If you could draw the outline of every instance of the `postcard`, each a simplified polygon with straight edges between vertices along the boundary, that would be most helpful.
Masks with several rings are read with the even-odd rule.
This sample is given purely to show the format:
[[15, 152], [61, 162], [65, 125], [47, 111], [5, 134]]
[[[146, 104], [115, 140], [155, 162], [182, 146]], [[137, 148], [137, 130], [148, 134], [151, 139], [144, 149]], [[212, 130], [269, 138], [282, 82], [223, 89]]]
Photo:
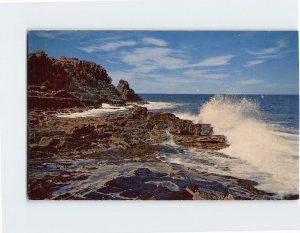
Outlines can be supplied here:
[[299, 116], [298, 31], [79, 31], [40, 31], [28, 31], [27, 78], [28, 140], [27, 169], [27, 195], [30, 200], [281, 200], [299, 199], [299, 165]]

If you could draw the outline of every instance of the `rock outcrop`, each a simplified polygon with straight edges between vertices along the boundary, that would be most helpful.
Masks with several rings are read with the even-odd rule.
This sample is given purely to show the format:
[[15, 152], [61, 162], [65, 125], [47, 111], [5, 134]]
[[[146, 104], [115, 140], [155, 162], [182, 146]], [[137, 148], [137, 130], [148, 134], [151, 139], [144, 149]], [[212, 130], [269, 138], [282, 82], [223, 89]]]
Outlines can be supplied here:
[[[168, 153], [171, 148], [162, 142], [170, 142], [185, 146], [195, 146], [199, 148], [220, 149], [228, 146], [223, 135], [214, 135], [212, 127], [208, 124], [195, 124], [191, 121], [181, 119], [170, 113], [149, 112], [147, 108], [136, 106], [126, 112], [96, 117], [72, 118], [60, 118], [48, 112], [29, 111], [28, 154], [28, 195], [30, 199], [89, 199], [100, 200], [104, 199], [115, 200], [140, 199], [144, 200], [155, 199], [163, 200], [208, 199], [227, 200], [234, 199], [265, 199], [272, 198], [272, 196], [255, 188], [256, 183], [227, 176], [222, 176], [205, 172], [199, 172], [179, 164], [165, 162], [161, 159], [160, 154]], [[65, 92], [59, 92], [59, 96], [66, 96]]]
[[103, 103], [108, 103], [116, 105], [121, 105], [131, 100], [130, 98], [134, 97], [137, 101], [139, 100], [133, 90], [128, 87], [128, 91], [123, 87], [121, 94], [112, 83], [112, 80], [105, 69], [101, 66], [93, 62], [80, 60], [76, 58], [72, 58], [60, 57], [58, 60], [49, 56], [43, 51], [38, 51], [28, 55], [28, 104], [29, 108], [55, 109], [92, 106], [99, 107]]
[[131, 88], [130, 87], [127, 81], [121, 79], [118, 84], [117, 89], [121, 95], [122, 99], [126, 101], [127, 102], [135, 102], [142, 101], [142, 98], [136, 94], [134, 90]]
[[155, 153], [159, 152], [161, 148], [160, 143], [169, 140], [173, 140], [176, 144], [188, 147], [193, 146], [201, 148], [214, 149], [219, 149], [227, 147], [226, 140], [223, 135], [214, 135], [212, 127], [207, 124], [195, 124], [191, 121], [187, 120], [183, 120], [170, 113], [158, 113], [150, 112], [144, 107], [137, 106], [132, 108], [129, 112], [109, 115], [100, 117], [70, 118], [60, 118], [53, 116], [37, 115], [31, 114], [29, 120], [29, 157], [35, 157], [39, 154], [50, 157], [54, 154], [61, 156], [88, 155], [92, 154], [103, 155], [113, 155], [134, 156], [141, 160], [146, 158], [155, 160]]

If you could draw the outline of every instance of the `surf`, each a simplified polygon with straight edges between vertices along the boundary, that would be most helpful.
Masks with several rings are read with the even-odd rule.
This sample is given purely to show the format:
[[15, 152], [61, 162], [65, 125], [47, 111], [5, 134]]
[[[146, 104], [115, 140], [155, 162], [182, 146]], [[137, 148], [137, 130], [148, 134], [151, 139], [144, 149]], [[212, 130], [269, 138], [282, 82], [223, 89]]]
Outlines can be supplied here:
[[[229, 156], [245, 161], [255, 168], [251, 176], [259, 182], [258, 188], [270, 192], [274, 192], [281, 196], [288, 194], [298, 194], [298, 185], [299, 181], [298, 172], [298, 149], [299, 147], [298, 134], [287, 133], [286, 129], [279, 125], [270, 124], [263, 118], [263, 114], [258, 103], [250, 99], [231, 96], [216, 95], [200, 107], [198, 114], [184, 113], [175, 113], [180, 118], [191, 120], [195, 123], [209, 123], [213, 126], [215, 134], [220, 134], [225, 135], [230, 146], [220, 151]], [[240, 175], [245, 172], [245, 166], [236, 167], [229, 172], [234, 173], [228, 175]], [[260, 172], [270, 174], [262, 179]]]
[[175, 103], [156, 101], [148, 101], [148, 102], [141, 104], [137, 102], [136, 103], [134, 102], [129, 104], [125, 106], [116, 106], [104, 103], [102, 104], [101, 108], [95, 108], [79, 112], [66, 113], [62, 113], [56, 114], [57, 117], [66, 118], [71, 118], [90, 117], [96, 117], [105, 115], [110, 114], [125, 112], [132, 108], [135, 105], [137, 105], [145, 107], [149, 110], [157, 110], [172, 109], [176, 107], [183, 105], [179, 103]]

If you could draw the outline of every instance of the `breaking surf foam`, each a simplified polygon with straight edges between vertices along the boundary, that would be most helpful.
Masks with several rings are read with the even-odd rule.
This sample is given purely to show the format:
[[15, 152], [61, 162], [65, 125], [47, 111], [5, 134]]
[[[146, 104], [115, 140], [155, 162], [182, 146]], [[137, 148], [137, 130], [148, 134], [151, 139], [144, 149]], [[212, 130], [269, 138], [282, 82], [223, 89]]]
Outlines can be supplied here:
[[182, 103], [178, 103], [166, 102], [149, 101], [149, 102], [145, 103], [147, 104], [139, 105], [145, 107], [149, 110], [158, 110], [169, 109], [173, 109], [175, 108], [183, 105]]
[[178, 117], [191, 120], [196, 123], [209, 123], [213, 126], [215, 134], [222, 134], [226, 136], [230, 146], [220, 151], [228, 155], [248, 162], [262, 172], [267, 172], [271, 178], [266, 180], [257, 187], [266, 191], [275, 192], [279, 195], [283, 195], [291, 193], [298, 194], [298, 149], [299, 147], [298, 134], [287, 133], [287, 130], [278, 125], [274, 125], [264, 122], [259, 104], [246, 98], [237, 98], [218, 95], [213, 97], [201, 107], [197, 115], [182, 113], [176, 113]]
[[80, 112], [68, 113], [63, 113], [55, 115], [58, 117], [67, 118], [89, 117], [95, 117], [104, 115], [109, 114], [117, 113], [129, 110], [131, 108], [135, 105], [144, 106], [142, 107], [147, 107], [148, 110], [156, 110], [171, 109], [175, 107], [182, 105], [178, 103], [162, 102], [154, 102], [150, 101], [145, 104], [133, 103], [126, 106], [115, 106], [108, 104], [102, 104], [102, 108], [96, 108]]
[[88, 117], [94, 117], [103, 115], [111, 113], [115, 113], [128, 110], [129, 107], [120, 107], [114, 106], [107, 104], [102, 104], [102, 108], [97, 108], [84, 111], [80, 112], [68, 113], [57, 114], [56, 116], [58, 117], [67, 118], [71, 118]]

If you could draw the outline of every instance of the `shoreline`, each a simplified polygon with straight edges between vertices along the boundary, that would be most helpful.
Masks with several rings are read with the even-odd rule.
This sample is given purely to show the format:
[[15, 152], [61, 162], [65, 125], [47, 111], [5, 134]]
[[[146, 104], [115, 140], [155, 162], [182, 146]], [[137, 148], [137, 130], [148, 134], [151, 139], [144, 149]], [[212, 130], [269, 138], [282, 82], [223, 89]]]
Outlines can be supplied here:
[[[159, 158], [159, 153], [169, 149], [159, 143], [167, 140], [166, 127], [162, 125], [168, 121], [177, 126], [169, 130], [175, 139], [176, 143], [185, 147], [197, 147], [214, 150], [223, 148], [227, 146], [224, 137], [214, 135], [208, 127], [202, 136], [195, 134], [197, 126], [188, 133], [188, 128], [195, 124], [189, 121], [179, 119], [175, 115], [168, 113], [156, 113], [148, 112], [146, 108], [136, 106], [127, 113], [116, 113], [98, 117], [70, 118], [60, 118], [47, 113], [35, 115], [33, 111], [29, 111], [29, 122], [34, 123], [35, 127], [31, 126], [29, 131], [28, 178], [29, 199], [86, 199], [90, 200], [115, 199], [142, 199], [183, 200], [188, 199], [200, 200], [265, 199], [278, 199], [275, 194], [268, 193], [255, 188], [258, 184], [254, 181], [242, 179], [230, 176], [223, 176], [211, 173], [202, 172], [177, 164], [162, 162]], [[130, 132], [127, 142], [120, 137], [118, 129], [112, 126], [117, 125]], [[154, 129], [150, 138], [143, 138], [148, 133], [147, 124], [151, 124]], [[295, 199], [298, 195], [291, 195], [285, 198]], [[105, 141], [98, 141], [100, 135]], [[213, 136], [217, 136], [217, 141], [213, 140]], [[140, 139], [145, 139], [142, 144]], [[189, 127], [183, 127], [187, 123]]]

